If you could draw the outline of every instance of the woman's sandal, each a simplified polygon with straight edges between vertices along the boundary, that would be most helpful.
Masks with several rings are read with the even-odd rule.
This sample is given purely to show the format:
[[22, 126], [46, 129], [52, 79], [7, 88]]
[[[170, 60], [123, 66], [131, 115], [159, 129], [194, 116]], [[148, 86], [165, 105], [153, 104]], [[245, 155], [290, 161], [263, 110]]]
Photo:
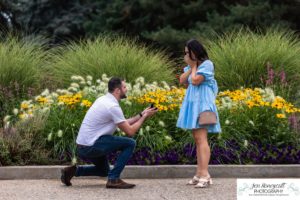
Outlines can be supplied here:
[[195, 186], [195, 188], [206, 188], [213, 184], [212, 180], [210, 176], [206, 176], [208, 177], [200, 177], [198, 182]]
[[194, 185], [198, 184], [200, 178], [196, 176], [195, 176], [186, 184], [189, 185]]

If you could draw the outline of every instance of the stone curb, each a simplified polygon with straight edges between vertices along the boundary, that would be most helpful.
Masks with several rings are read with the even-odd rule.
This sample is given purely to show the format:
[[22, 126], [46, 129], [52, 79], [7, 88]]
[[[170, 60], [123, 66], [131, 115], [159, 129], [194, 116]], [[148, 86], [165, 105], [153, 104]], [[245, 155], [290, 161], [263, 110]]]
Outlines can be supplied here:
[[[300, 165], [210, 165], [209, 170], [212, 177], [217, 178], [285, 178], [283, 177], [292, 178], [300, 178]], [[122, 174], [122, 178], [138, 179], [142, 179], [167, 178], [189, 178], [193, 176], [196, 169], [196, 165], [154, 165], [150, 166], [126, 166], [126, 167]], [[60, 177], [60, 171], [64, 166], [13, 166], [9, 167], [0, 167], [0, 180], [25, 179], [56, 179]], [[89, 177], [92, 178], [97, 178], [95, 177]]]

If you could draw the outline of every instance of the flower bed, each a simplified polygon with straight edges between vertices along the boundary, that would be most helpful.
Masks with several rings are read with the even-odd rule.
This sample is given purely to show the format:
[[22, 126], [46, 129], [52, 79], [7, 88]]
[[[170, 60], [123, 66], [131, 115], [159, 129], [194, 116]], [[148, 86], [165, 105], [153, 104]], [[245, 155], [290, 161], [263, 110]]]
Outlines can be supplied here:
[[[234, 91], [223, 91], [219, 93], [216, 102], [219, 112], [222, 130], [222, 134], [212, 134], [209, 138], [212, 151], [210, 164], [260, 164], [264, 163], [275, 164], [283, 163], [292, 164], [299, 163], [300, 157], [300, 136], [298, 131], [297, 116], [300, 110], [281, 97], [275, 95], [271, 88], [242, 88]], [[108, 77], [104, 74], [101, 79], [94, 80], [91, 76], [84, 77], [76, 76], [71, 77], [74, 82], [66, 89], [59, 89], [54, 92], [45, 91], [34, 99], [22, 102], [19, 108], [15, 108], [12, 114], [5, 117], [6, 128], [15, 127], [17, 132], [21, 130], [26, 133], [26, 125], [30, 123], [36, 124], [35, 120], [39, 119], [44, 123], [39, 123], [39, 127], [31, 127], [30, 132], [42, 136], [45, 141], [45, 146], [51, 158], [58, 159], [65, 161], [72, 159], [76, 163], [75, 150], [75, 139], [85, 113], [96, 98], [105, 94], [107, 90]], [[137, 143], [137, 148], [129, 164], [196, 164], [196, 159], [193, 139], [189, 131], [176, 128], [176, 122], [180, 106], [186, 89], [169, 86], [166, 82], [146, 84], [143, 78], [138, 78], [134, 85], [128, 84], [128, 98], [120, 102], [125, 115], [129, 117], [138, 113], [152, 102], [159, 110], [156, 116], [147, 121], [135, 136]], [[111, 154], [110, 158], [113, 163], [116, 154]], [[121, 135], [126, 135], [119, 130], [116, 134]]]

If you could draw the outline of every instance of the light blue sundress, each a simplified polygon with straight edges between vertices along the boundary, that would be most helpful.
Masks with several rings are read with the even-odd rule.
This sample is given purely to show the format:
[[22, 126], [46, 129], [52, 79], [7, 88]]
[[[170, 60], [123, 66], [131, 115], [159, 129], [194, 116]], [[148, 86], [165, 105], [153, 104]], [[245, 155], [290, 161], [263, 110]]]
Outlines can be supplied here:
[[[204, 81], [198, 85], [193, 85], [191, 81], [191, 75], [189, 76], [188, 81], [188, 86], [180, 111], [177, 123], [177, 127], [185, 129], [191, 129], [206, 128], [209, 133], [221, 133], [221, 128], [219, 120], [219, 116], [215, 102], [216, 96], [218, 92], [218, 88], [216, 80], [214, 78], [214, 68], [213, 64], [210, 60], [206, 60], [198, 66], [197, 70], [197, 74], [205, 77]], [[217, 123], [213, 125], [201, 126], [199, 125], [198, 120], [199, 114], [204, 111], [212, 111], [216, 113], [217, 119]], [[190, 65], [184, 68], [184, 72], [190, 69]]]

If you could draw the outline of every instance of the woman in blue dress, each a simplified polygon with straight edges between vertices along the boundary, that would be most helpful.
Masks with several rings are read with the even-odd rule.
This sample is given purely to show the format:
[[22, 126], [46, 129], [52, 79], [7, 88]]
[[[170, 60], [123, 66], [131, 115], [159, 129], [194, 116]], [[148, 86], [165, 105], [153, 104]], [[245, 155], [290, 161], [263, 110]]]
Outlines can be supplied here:
[[[210, 158], [210, 148], [208, 143], [207, 134], [210, 133], [220, 133], [221, 129], [219, 121], [218, 113], [215, 101], [218, 90], [217, 82], [214, 78], [214, 65], [209, 59], [207, 52], [202, 44], [195, 39], [191, 39], [186, 44], [184, 54], [184, 60], [188, 66], [184, 67], [184, 72], [180, 77], [180, 84], [188, 84], [188, 86], [180, 111], [177, 123], [177, 127], [184, 129], [192, 130], [193, 138], [194, 138], [197, 150], [197, 170], [195, 175], [188, 183], [188, 185], [195, 185], [196, 188], [202, 188], [207, 187], [212, 184], [212, 180], [208, 171], [208, 166]], [[203, 126], [199, 125], [199, 114], [205, 111], [211, 111], [215, 113], [217, 117], [217, 124]]]

